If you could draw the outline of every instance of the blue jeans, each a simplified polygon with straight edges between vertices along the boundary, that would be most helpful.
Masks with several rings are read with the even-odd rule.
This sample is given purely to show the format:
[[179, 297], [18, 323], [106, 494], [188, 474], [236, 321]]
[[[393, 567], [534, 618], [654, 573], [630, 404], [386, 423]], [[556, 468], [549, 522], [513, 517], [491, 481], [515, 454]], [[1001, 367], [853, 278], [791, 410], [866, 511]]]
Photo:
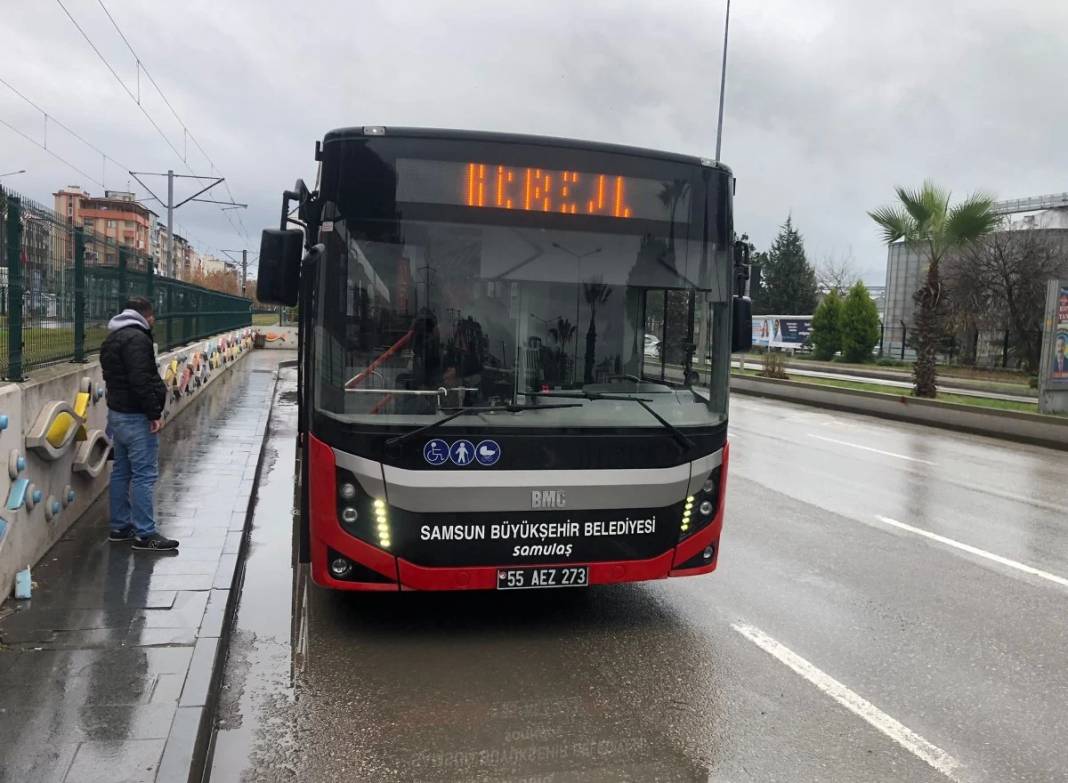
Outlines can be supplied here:
[[109, 489], [111, 530], [115, 532], [124, 531], [132, 527], [137, 537], [146, 538], [156, 532], [156, 522], [154, 516], [154, 490], [158, 475], [158, 435], [150, 432], [148, 419], [142, 414], [116, 412], [108, 409], [108, 433], [113, 440], [114, 458]]

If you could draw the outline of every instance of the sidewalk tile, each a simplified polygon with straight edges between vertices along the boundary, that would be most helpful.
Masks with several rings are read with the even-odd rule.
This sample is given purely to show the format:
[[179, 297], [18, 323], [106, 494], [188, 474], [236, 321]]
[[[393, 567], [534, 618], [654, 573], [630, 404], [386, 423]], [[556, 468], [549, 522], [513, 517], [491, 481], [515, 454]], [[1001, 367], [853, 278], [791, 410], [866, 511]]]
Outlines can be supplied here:
[[113, 783], [118, 780], [127, 783], [152, 783], [166, 742], [161, 739], [99, 742], [84, 742], [80, 744], [65, 780], [71, 783]]
[[158, 768], [161, 780], [187, 780], [194, 747], [209, 690], [243, 529], [231, 530], [245, 515], [267, 422], [278, 356], [256, 351], [213, 384], [212, 390], [162, 430], [157, 505], [160, 532], [179, 538], [182, 547], [174, 554], [134, 552], [128, 545], [107, 543], [107, 493], [93, 504], [34, 569], [36, 596], [0, 621], [0, 635], [9, 645], [0, 655], [0, 780], [38, 781], [152, 780]]

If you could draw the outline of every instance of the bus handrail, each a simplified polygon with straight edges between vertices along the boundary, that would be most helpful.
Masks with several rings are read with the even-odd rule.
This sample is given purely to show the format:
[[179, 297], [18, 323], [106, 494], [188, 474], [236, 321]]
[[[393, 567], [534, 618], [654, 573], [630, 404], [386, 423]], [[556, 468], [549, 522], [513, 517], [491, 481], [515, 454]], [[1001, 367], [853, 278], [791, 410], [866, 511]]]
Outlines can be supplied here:
[[411, 329], [394, 344], [373, 361], [366, 369], [362, 371], [345, 383], [344, 387], [346, 391], [350, 391], [364, 381], [368, 375], [375, 371], [380, 366], [405, 347], [414, 335], [415, 330]]

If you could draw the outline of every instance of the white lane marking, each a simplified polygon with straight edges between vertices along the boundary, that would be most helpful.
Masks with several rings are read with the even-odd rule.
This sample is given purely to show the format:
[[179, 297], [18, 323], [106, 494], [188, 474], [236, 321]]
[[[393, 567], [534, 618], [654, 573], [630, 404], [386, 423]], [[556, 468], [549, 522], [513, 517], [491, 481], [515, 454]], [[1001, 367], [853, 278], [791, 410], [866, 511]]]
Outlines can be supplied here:
[[909, 461], [929, 465], [936, 464], [930, 461], [866, 446], [823, 436], [812, 433], [809, 433], [809, 437], [820, 440], [879, 454]]
[[781, 662], [879, 731], [950, 779], [956, 781], [955, 772], [961, 765], [954, 757], [917, 734], [841, 683], [754, 626], [735, 622], [732, 628]]
[[874, 515], [878, 520], [886, 524], [924, 537], [1017, 570], [1055, 583], [1068, 588], [1068, 578], [1062, 577], [1004, 557], [987, 551], [899, 521], [882, 515]]

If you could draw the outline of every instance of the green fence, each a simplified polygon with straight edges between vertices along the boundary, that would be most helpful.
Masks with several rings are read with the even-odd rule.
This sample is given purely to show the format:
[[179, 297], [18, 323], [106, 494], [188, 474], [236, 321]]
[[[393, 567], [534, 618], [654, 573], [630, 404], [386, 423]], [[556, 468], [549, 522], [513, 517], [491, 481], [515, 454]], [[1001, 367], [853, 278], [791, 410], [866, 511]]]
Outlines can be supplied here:
[[[0, 187], [0, 374], [6, 380], [21, 380], [29, 368], [57, 361], [84, 361], [88, 353], [98, 350], [107, 332], [107, 323], [129, 296], [140, 295], [154, 301], [156, 317], [154, 336], [162, 350], [220, 332], [251, 325], [251, 301], [242, 297], [212, 290], [155, 274], [153, 258], [137, 248], [74, 226], [73, 220]], [[115, 226], [115, 236], [120, 236], [125, 227]]]

